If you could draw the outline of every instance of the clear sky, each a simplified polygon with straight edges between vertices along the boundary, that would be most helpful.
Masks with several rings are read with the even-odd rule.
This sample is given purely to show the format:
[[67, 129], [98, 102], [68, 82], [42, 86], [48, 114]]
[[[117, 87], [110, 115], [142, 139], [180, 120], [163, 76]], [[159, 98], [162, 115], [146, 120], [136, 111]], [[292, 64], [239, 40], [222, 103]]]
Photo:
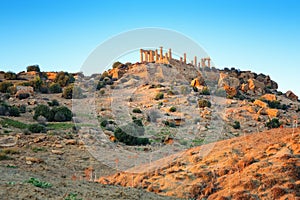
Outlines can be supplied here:
[[204, 48], [219, 68], [228, 67], [234, 67], [244, 70], [250, 70], [260, 73], [268, 74], [279, 83], [279, 89], [284, 92], [290, 89], [300, 96], [299, 74], [300, 70], [299, 62], [300, 50], [300, 1], [294, 0], [231, 0], [159, 1], [152, 0], [148, 1], [136, 0], [119, 1], [63, 0], [0, 0], [0, 70], [18, 72], [26, 69], [26, 65], [39, 64], [42, 70], [52, 70], [79, 71], [81, 66], [90, 53], [100, 44], [109, 38], [122, 32], [138, 28], [149, 27], [160, 27], [175, 30], [191, 38]]

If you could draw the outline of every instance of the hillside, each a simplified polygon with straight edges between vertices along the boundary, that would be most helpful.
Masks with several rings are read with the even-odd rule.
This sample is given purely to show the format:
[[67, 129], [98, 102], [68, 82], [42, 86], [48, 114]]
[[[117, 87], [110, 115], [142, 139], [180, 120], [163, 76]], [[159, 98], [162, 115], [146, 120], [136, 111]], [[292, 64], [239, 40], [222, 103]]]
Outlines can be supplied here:
[[296, 129], [294, 135], [292, 129], [276, 129], [218, 142], [213, 144], [213, 148], [208, 155], [204, 156], [204, 152], [211, 144], [195, 147], [187, 150], [174, 156], [167, 157], [152, 163], [151, 165], [140, 166], [143, 172], [137, 173], [121, 172], [111, 176], [100, 178], [99, 182], [105, 184], [109, 184], [140, 188], [160, 194], [171, 196], [176, 196], [181, 198], [212, 199], [294, 199], [300, 195], [300, 184], [299, 180], [300, 170], [300, 146], [299, 142], [300, 136], [300, 129]]
[[157, 52], [141, 50], [152, 56], [150, 60], [125, 64], [117, 62], [107, 71], [89, 76], [79, 73], [57, 72], [44, 72], [36, 65], [28, 67], [26, 73], [0, 72], [0, 166], [4, 176], [1, 177], [1, 195], [12, 198], [66, 198], [76, 192], [79, 198], [92, 199], [105, 197], [109, 199], [141, 199], [203, 198], [214, 199], [272, 199], [285, 198], [292, 199], [299, 196], [299, 131], [300, 103], [298, 97], [291, 91], [284, 92], [278, 91], [278, 84], [267, 75], [232, 68], [218, 69], [210, 65], [210, 58], [202, 58], [200, 67], [187, 62], [186, 58], [177, 60], [170, 56], [158, 57]]

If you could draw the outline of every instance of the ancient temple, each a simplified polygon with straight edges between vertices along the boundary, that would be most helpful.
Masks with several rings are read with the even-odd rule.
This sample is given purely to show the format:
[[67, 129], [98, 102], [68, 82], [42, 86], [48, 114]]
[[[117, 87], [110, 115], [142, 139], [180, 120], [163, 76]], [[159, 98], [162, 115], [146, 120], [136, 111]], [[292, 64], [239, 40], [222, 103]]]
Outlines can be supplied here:
[[172, 52], [171, 48], [167, 50], [169, 51], [167, 52], [163, 53], [163, 47], [160, 47], [159, 52], [157, 49], [153, 50], [148, 50], [140, 49], [140, 62], [152, 62], [157, 63], [170, 64], [171, 61], [174, 61], [179, 62], [186, 65], [189, 64], [199, 68], [202, 67], [211, 67], [211, 61], [210, 57], [202, 58], [201, 59], [199, 63], [197, 61], [197, 56], [194, 56], [194, 60], [193, 60], [189, 63], [187, 63], [187, 56], [185, 52], [183, 55], [183, 59], [181, 56], [179, 60], [174, 59], [172, 56]]

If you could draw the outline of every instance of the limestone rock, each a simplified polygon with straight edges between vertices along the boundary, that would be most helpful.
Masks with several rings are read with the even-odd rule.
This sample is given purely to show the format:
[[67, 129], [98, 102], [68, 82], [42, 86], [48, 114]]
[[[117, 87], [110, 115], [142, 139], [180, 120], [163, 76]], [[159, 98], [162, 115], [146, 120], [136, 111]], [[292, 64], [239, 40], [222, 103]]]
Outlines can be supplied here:
[[253, 103], [255, 104], [253, 105], [256, 105], [262, 108], [266, 108], [268, 105], [268, 104], [260, 100], [256, 99]]
[[294, 94], [291, 90], [290, 90], [286, 92], [285, 95], [287, 98], [293, 101], [297, 101], [298, 100], [298, 96]]
[[63, 152], [59, 150], [52, 150], [50, 151], [54, 154], [61, 155], [65, 152]]
[[261, 108], [257, 113], [257, 114], [262, 115], [268, 115], [270, 117], [278, 117], [279, 115], [279, 110], [275, 109], [267, 108]]
[[248, 81], [249, 89], [255, 93], [257, 95], [262, 95], [264, 92], [265, 88], [265, 84], [262, 82], [258, 81], [254, 79], [249, 79]]
[[191, 81], [191, 86], [194, 87], [198, 87], [196, 88], [203, 86], [205, 82], [204, 81], [202, 77], [200, 78], [196, 78]]
[[220, 73], [220, 77], [218, 82], [218, 86], [220, 87], [224, 87], [224, 86], [236, 89], [238, 89], [240, 85], [240, 80], [238, 78], [234, 77], [232, 77], [224, 73]]
[[237, 90], [233, 87], [227, 86], [229, 85], [224, 85], [224, 87], [223, 85], [224, 89], [229, 96], [233, 97], [237, 94]]
[[276, 101], [277, 99], [276, 95], [272, 94], [263, 94], [265, 95], [261, 96], [261, 98], [269, 101]]
[[75, 145], [76, 144], [76, 140], [74, 139], [67, 139], [69, 140], [65, 140], [65, 144], [68, 145]]
[[27, 157], [25, 158], [26, 162], [27, 163], [31, 163], [29, 162], [34, 163], [39, 163], [43, 162], [43, 160], [39, 158], [33, 157]]

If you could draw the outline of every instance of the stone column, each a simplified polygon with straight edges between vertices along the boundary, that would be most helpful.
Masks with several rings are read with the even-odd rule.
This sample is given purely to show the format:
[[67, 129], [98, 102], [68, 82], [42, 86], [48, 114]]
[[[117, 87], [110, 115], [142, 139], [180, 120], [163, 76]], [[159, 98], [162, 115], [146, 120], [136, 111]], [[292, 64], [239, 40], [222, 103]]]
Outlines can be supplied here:
[[162, 62], [163, 58], [163, 47], [160, 47], [160, 59]]
[[171, 47], [169, 50], [169, 60], [173, 59], [172, 58]]
[[165, 57], [168, 61], [168, 55], [169, 54], [165, 53]]
[[155, 53], [155, 61], [158, 61], [158, 52], [156, 48]]
[[181, 56], [180, 59], [180, 64], [182, 64], [183, 60]]
[[184, 61], [183, 61], [185, 65], [186, 63], [186, 53], [184, 53]]
[[148, 52], [147, 51], [143, 53], [145, 53], [145, 61], [148, 62]]
[[154, 51], [150, 50], [150, 56], [149, 61], [152, 62], [153, 62], [153, 52]]
[[201, 60], [201, 64], [204, 69], [205, 66], [205, 61], [203, 57]]
[[194, 66], [197, 67], [197, 56], [195, 56], [194, 59]]
[[140, 49], [140, 61], [142, 64], [143, 60], [143, 51], [144, 50]]
[[208, 63], [208, 67], [210, 68], [210, 60], [212, 59], [209, 58], [207, 59]]

